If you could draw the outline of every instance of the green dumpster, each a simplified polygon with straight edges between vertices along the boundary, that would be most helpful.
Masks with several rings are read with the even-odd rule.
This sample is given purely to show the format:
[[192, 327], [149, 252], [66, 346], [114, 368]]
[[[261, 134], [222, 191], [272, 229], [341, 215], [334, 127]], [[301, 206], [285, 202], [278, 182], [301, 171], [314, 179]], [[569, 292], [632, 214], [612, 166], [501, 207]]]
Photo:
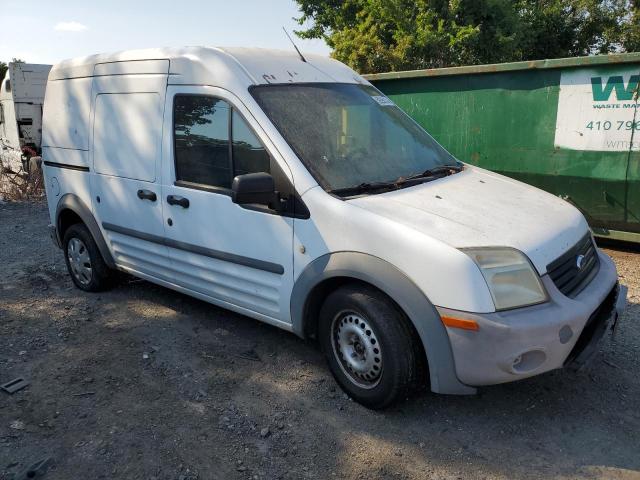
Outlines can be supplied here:
[[596, 235], [640, 243], [640, 114], [638, 104], [638, 92], [640, 88], [640, 53], [610, 55], [375, 74], [365, 76], [419, 123], [460, 160], [486, 168], [542, 188], [571, 202], [583, 212]]

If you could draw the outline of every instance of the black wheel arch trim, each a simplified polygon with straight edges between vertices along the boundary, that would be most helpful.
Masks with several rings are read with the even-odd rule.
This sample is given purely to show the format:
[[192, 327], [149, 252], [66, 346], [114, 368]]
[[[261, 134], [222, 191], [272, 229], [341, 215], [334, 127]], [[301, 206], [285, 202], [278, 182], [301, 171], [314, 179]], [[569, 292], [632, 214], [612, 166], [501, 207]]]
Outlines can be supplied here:
[[307, 307], [310, 296], [316, 286], [331, 278], [350, 278], [368, 283], [382, 291], [399, 305], [413, 324], [421, 339], [428, 361], [432, 391], [437, 393], [456, 394], [476, 394], [476, 388], [464, 384], [457, 378], [453, 354], [449, 338], [445, 328], [436, 309], [426, 296], [403, 272], [393, 265], [377, 257], [359, 252], [344, 251], [323, 255], [307, 265], [295, 282], [291, 297], [291, 309], [292, 329], [298, 335], [305, 338], [307, 329]]
[[108, 267], [116, 269], [116, 265], [96, 220], [90, 210], [82, 200], [76, 194], [67, 193], [60, 198], [56, 208], [56, 228], [59, 244], [62, 245], [61, 224], [60, 225], [61, 213], [65, 210], [69, 210], [75, 213], [82, 221], [86, 225], [95, 241], [102, 256]]

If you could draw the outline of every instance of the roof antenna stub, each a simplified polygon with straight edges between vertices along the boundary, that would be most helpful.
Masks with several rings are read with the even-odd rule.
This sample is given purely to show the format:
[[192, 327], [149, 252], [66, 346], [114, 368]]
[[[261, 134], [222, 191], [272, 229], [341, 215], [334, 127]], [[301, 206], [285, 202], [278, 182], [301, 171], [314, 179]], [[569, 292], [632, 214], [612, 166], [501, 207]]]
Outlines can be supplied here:
[[303, 62], [307, 63], [307, 61], [298, 48], [287, 31], [284, 26], [282, 28], [288, 38], [292, 44], [294, 48], [298, 54], [300, 58]]

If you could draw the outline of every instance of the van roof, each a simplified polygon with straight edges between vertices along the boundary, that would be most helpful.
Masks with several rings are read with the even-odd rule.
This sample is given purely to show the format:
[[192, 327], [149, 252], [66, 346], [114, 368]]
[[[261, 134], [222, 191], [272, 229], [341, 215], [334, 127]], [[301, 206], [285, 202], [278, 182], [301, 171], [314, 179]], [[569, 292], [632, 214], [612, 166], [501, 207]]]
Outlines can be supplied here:
[[[288, 50], [278, 50], [258, 48], [202, 47], [178, 47], [122, 51], [117, 53], [101, 54], [62, 61], [53, 67], [48, 80], [57, 80], [95, 76], [101, 73], [95, 73], [96, 65], [129, 62], [126, 73], [131, 74], [166, 73], [157, 71], [159, 62], [142, 62], [149, 60], [166, 60], [168, 71], [170, 84], [188, 84], [219, 85], [221, 80], [244, 77], [248, 84], [320, 82], [369, 83], [347, 66], [331, 58], [319, 55], [303, 55], [307, 61], [303, 62], [294, 49]], [[140, 62], [140, 71], [130, 70], [134, 62]], [[152, 67], [153, 71], [146, 70]]]

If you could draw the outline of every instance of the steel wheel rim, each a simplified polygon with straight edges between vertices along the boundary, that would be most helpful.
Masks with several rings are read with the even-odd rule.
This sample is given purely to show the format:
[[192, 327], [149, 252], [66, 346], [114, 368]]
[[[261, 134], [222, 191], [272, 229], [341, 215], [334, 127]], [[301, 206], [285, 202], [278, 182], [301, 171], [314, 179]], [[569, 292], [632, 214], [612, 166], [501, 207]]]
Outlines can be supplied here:
[[381, 346], [374, 331], [364, 316], [351, 311], [342, 311], [334, 317], [331, 327], [331, 341], [334, 356], [343, 372], [354, 384], [361, 388], [370, 389], [377, 386], [382, 376], [383, 362]]
[[67, 247], [67, 256], [72, 273], [78, 282], [83, 285], [87, 285], [91, 282], [92, 276], [92, 270], [90, 256], [85, 244], [78, 237], [74, 237], [69, 240]]

